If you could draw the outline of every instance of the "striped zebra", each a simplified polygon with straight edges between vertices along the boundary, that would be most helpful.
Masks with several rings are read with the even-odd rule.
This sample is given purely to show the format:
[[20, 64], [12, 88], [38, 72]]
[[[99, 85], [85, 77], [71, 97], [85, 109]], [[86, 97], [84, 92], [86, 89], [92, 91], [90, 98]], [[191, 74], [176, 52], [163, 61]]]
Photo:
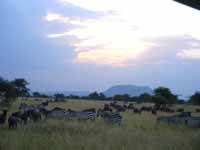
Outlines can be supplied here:
[[101, 116], [106, 123], [111, 124], [116, 124], [121, 125], [122, 121], [122, 116], [117, 112], [104, 111], [100, 109], [99, 111], [98, 109], [97, 116]]
[[88, 120], [95, 121], [96, 117], [96, 112], [90, 111], [78, 111], [80, 112], [74, 111], [69, 111], [66, 113], [66, 117], [69, 119], [85, 120]]

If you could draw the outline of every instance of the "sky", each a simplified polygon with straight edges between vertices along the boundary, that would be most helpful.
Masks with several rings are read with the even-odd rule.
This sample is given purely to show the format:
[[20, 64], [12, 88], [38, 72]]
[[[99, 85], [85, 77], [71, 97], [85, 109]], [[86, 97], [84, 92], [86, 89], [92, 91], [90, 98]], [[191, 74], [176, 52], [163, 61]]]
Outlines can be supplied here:
[[200, 90], [200, 28], [200, 11], [194, 9], [170, 0], [116, 0], [30, 0], [1, 0], [0, 5], [0, 76], [8, 79], [23, 78], [30, 82], [29, 87], [34, 91], [61, 91], [76, 90], [103, 91], [112, 85], [127, 84], [149, 86], [153, 88], [160, 86], [169, 87], [175, 93], [179, 95], [189, 96], [194, 92]]

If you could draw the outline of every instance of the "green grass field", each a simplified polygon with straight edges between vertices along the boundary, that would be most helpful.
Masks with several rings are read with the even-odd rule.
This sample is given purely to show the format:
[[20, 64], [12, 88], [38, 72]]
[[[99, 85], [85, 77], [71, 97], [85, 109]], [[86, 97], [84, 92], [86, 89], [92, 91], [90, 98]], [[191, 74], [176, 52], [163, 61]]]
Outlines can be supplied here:
[[[161, 124], [156, 124], [156, 116], [146, 112], [140, 116], [128, 111], [123, 113], [123, 122], [122, 126], [105, 124], [102, 119], [98, 118], [95, 122], [85, 121], [78, 122], [78, 121], [59, 120], [53, 119], [43, 120], [36, 123], [30, 123], [25, 126], [20, 126], [16, 129], [8, 129], [7, 124], [1, 127], [0, 128], [0, 150], [200, 150], [200, 129], [192, 129], [184, 126], [180, 126]], [[98, 108], [102, 108], [105, 102], [95, 101], [86, 101], [70, 100], [66, 102], [49, 103], [51, 108], [55, 107], [70, 108], [77, 110], [93, 107]], [[16, 101], [13, 105], [10, 111], [16, 111], [20, 102], [21, 101]], [[195, 107], [186, 105], [184, 106], [174, 106], [177, 107], [183, 107], [187, 110], [194, 111]], [[28, 101], [32, 104], [42, 102]], [[137, 107], [141, 107], [142, 104], [138, 104]], [[161, 113], [157, 115], [165, 115], [167, 114]], [[193, 114], [196, 115], [200, 115], [200, 114]]]

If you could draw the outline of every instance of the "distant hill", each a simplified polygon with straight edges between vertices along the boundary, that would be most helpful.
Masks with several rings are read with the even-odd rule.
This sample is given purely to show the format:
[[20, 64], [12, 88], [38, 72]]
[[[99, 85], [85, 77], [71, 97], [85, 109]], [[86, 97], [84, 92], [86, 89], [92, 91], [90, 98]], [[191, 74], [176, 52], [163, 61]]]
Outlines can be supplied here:
[[109, 89], [104, 92], [103, 93], [108, 97], [109, 97], [120, 94], [120, 95], [123, 94], [127, 94], [131, 96], [138, 96], [142, 94], [147, 93], [152, 94], [153, 92], [151, 88], [146, 86], [142, 86], [128, 85], [115, 85], [117, 86], [113, 86], [109, 88]]
[[49, 92], [43, 92], [43, 93], [48, 95], [51, 96], [52, 96], [57, 93], [61, 93], [65, 95], [66, 96], [72, 95], [81, 96], [87, 96], [91, 93], [88, 91], [51, 91]]

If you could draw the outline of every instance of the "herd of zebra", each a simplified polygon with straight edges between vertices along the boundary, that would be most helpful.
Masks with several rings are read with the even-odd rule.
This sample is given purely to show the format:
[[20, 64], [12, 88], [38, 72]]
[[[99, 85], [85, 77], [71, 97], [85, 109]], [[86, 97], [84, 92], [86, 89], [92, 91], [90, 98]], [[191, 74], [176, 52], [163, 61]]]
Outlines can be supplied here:
[[[127, 110], [129, 110], [136, 114], [142, 115], [140, 114], [143, 112], [149, 112], [153, 115], [157, 115], [157, 112], [160, 111], [168, 113], [172, 113], [176, 112], [172, 109], [167, 107], [162, 108], [158, 108], [154, 106], [144, 106], [140, 108], [135, 107], [132, 103], [128, 104], [120, 105], [115, 102], [112, 102], [108, 104], [104, 104], [104, 107], [100, 109], [93, 108], [85, 109], [80, 111], [76, 111], [71, 109], [65, 109], [56, 107], [52, 109], [51, 110], [48, 106], [49, 102], [47, 101], [41, 103], [37, 105], [30, 105], [23, 103], [21, 103], [19, 107], [19, 111], [12, 113], [8, 118], [8, 122], [9, 128], [16, 128], [19, 123], [26, 124], [31, 121], [35, 122], [46, 118], [64, 118], [70, 120], [88, 120], [95, 121], [97, 117], [101, 117], [106, 123], [111, 124], [116, 124], [121, 125], [122, 123], [123, 117], [121, 113]], [[7, 110], [3, 110], [3, 112], [0, 116], [0, 125], [5, 123], [7, 119]], [[162, 121], [168, 120], [169, 123], [169, 119], [163, 118], [159, 118], [159, 116], [157, 120], [164, 120]], [[180, 111], [180, 112], [185, 110], [177, 110]]]

